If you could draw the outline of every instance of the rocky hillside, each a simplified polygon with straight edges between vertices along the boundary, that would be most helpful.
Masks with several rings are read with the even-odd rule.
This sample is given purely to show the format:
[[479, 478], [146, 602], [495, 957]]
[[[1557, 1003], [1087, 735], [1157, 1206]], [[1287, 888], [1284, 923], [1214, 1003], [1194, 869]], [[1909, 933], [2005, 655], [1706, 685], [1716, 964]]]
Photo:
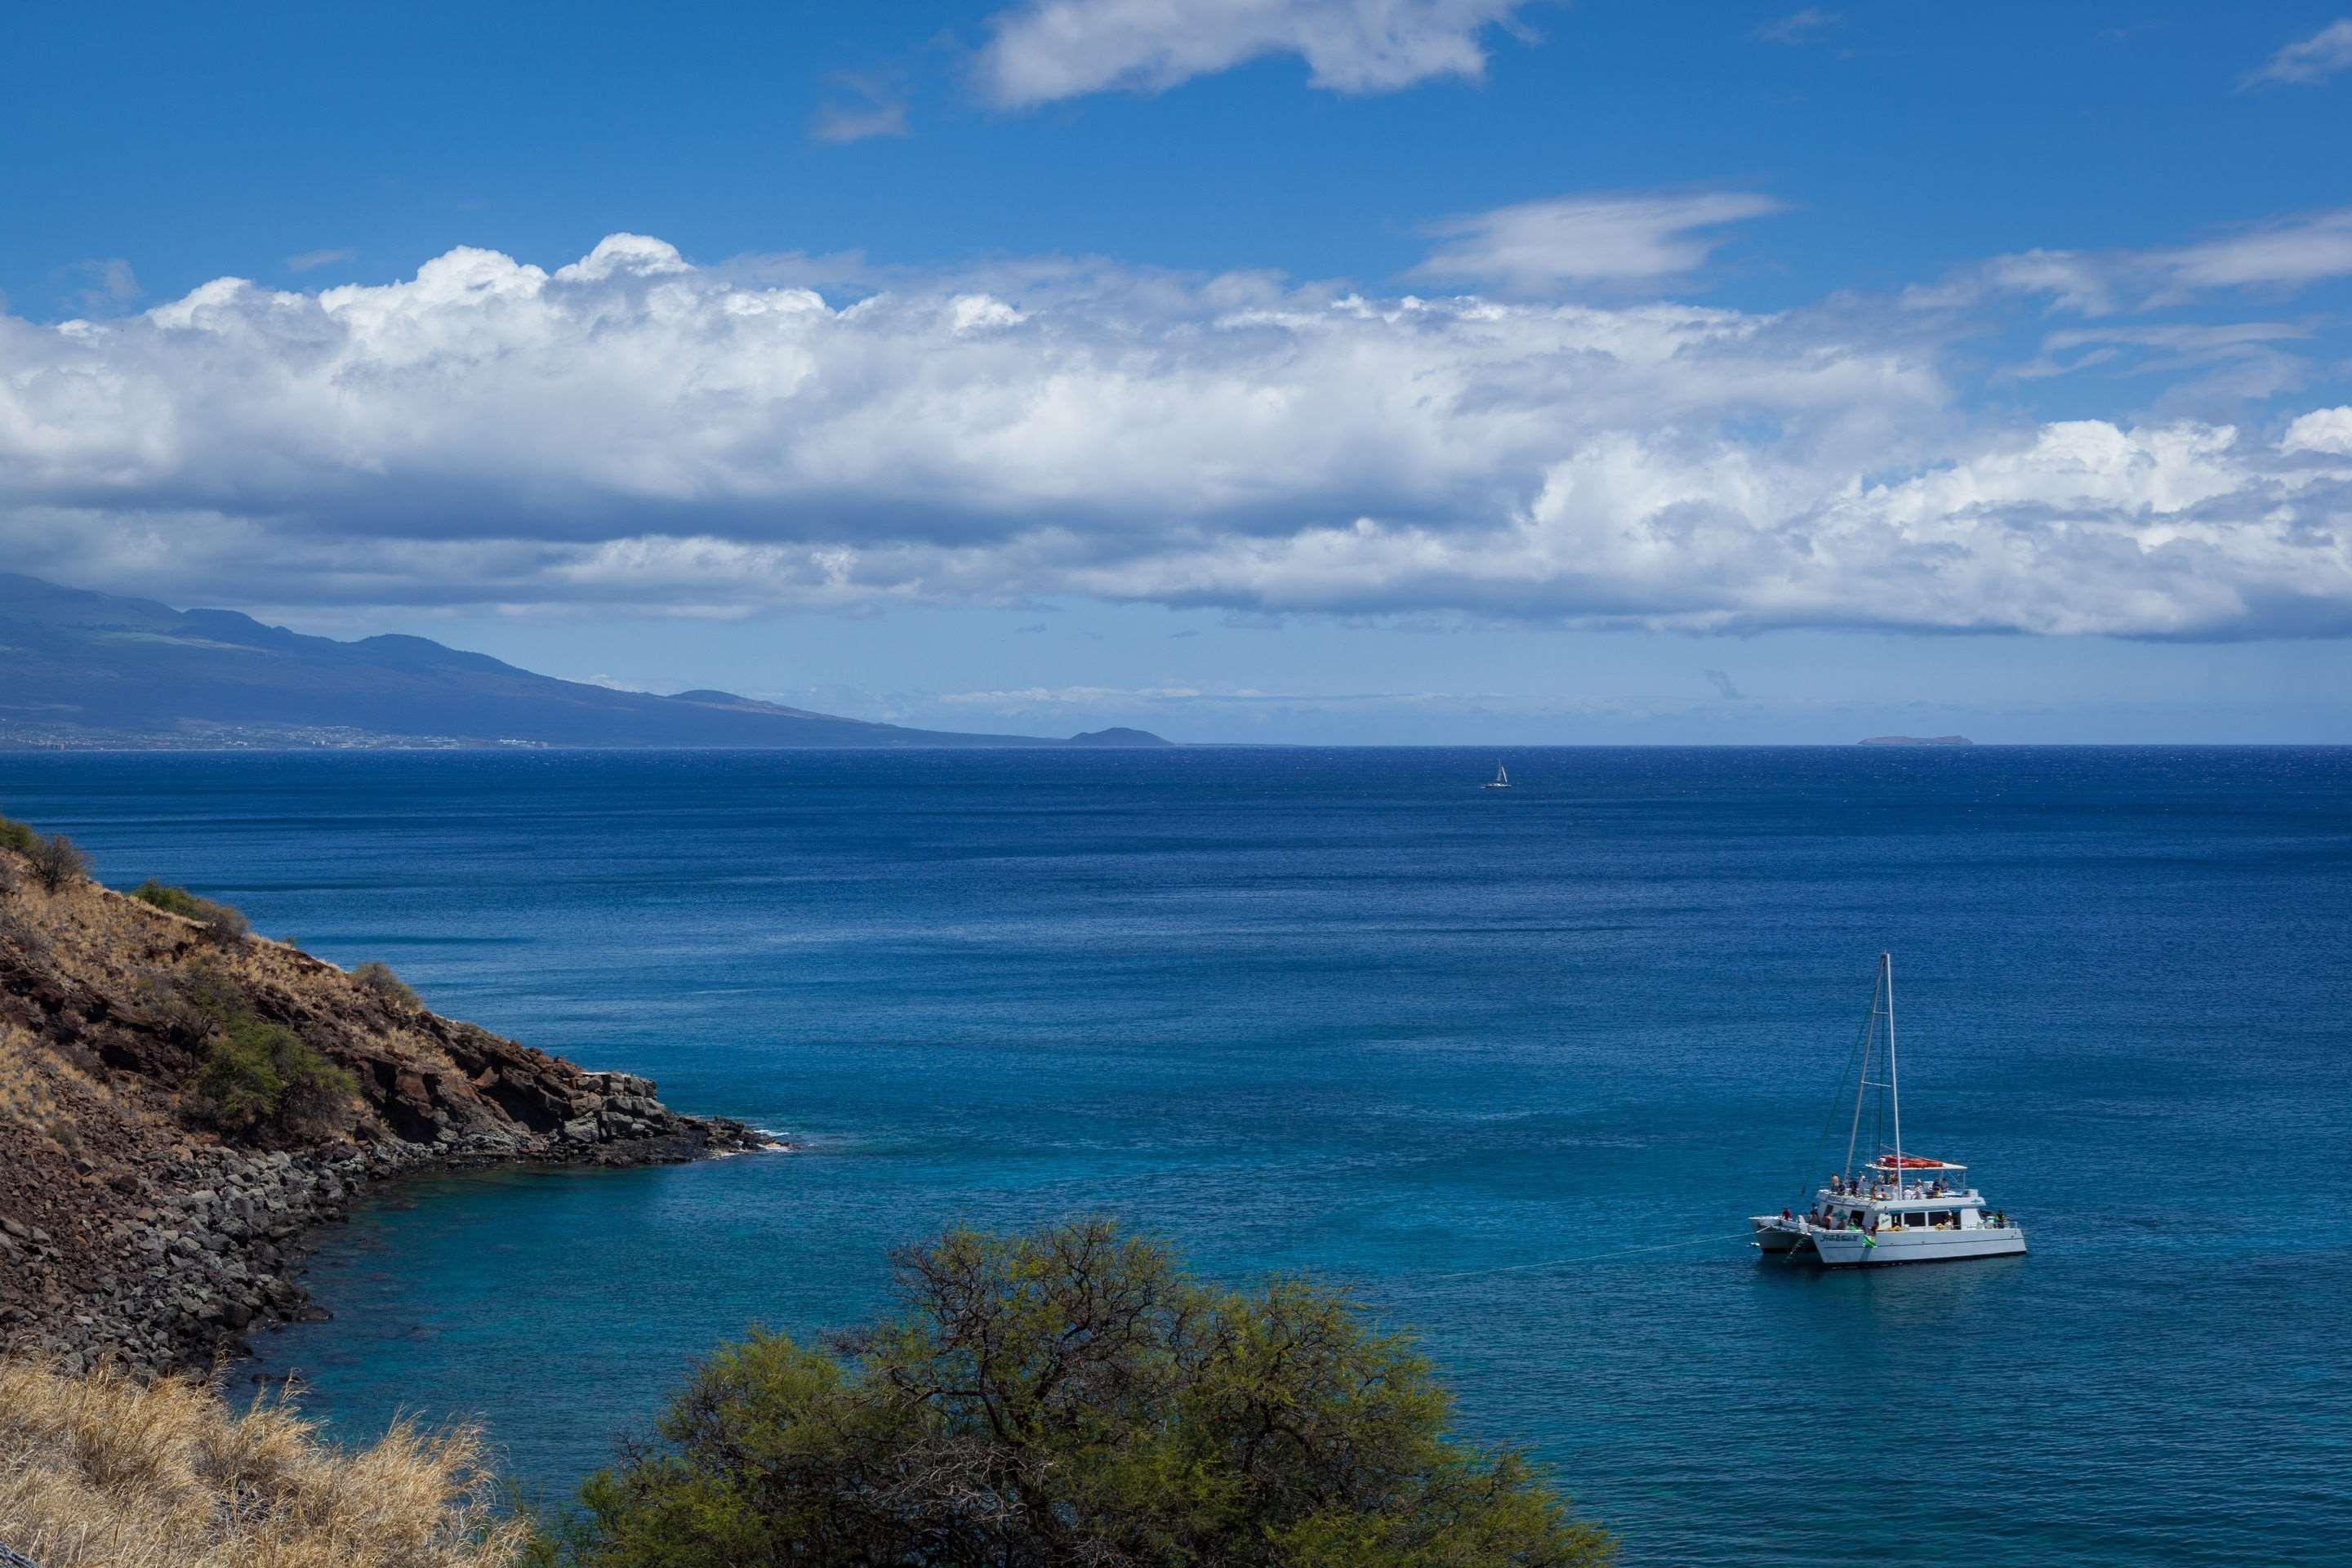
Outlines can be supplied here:
[[770, 1142], [735, 1121], [671, 1112], [644, 1078], [592, 1070], [425, 1009], [388, 972], [361, 978], [284, 944], [241, 933], [242, 921], [180, 916], [68, 873], [47, 888], [18, 825], [3, 823], [19, 847], [0, 847], [0, 1350], [43, 1352], [72, 1369], [113, 1352], [140, 1367], [203, 1365], [253, 1328], [306, 1310], [296, 1270], [304, 1231], [341, 1214], [368, 1181], [428, 1165], [513, 1161], [620, 1164], [678, 1162]]

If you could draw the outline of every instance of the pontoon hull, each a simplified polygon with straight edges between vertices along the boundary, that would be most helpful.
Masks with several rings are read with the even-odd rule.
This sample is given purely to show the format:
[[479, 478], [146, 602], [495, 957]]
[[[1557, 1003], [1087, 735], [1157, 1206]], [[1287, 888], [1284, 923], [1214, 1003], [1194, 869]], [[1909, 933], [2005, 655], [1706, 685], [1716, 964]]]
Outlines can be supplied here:
[[1860, 1230], [1822, 1228], [1772, 1217], [1752, 1219], [1758, 1246], [1764, 1253], [1832, 1267], [1874, 1267], [2019, 1256], [2029, 1250], [2021, 1226], [1950, 1229], [1882, 1230], [1871, 1238]]

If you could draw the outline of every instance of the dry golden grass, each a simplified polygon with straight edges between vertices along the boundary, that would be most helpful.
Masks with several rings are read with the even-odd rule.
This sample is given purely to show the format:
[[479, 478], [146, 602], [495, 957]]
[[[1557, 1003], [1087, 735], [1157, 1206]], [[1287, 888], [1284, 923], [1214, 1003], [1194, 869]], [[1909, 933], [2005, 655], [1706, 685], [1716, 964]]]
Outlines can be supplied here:
[[320, 1439], [314, 1425], [284, 1402], [260, 1400], [240, 1415], [212, 1387], [181, 1379], [142, 1384], [112, 1372], [69, 1378], [26, 1363], [0, 1363], [0, 1541], [49, 1568], [506, 1568], [520, 1556], [526, 1533], [519, 1523], [495, 1516], [478, 1433], [466, 1426], [431, 1432], [401, 1423], [373, 1447], [350, 1451]]
[[49, 1053], [37, 1050], [31, 1036], [10, 1025], [0, 1022], [0, 1116], [37, 1125], [47, 1117], [56, 1115], [62, 1107], [48, 1079]]

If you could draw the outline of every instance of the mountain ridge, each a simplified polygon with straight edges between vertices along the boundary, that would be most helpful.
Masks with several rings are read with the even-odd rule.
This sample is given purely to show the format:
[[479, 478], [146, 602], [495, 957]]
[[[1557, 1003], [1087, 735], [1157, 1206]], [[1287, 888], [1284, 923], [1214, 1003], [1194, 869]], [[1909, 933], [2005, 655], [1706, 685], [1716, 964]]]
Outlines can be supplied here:
[[707, 688], [672, 695], [626, 691], [538, 674], [489, 656], [395, 632], [345, 642], [267, 625], [237, 610], [175, 609], [161, 602], [72, 588], [22, 574], [0, 573], [0, 747], [185, 748], [214, 745], [709, 747], [1158, 747], [1171, 743], [1147, 731], [1114, 729], [1070, 738], [924, 730], [801, 710]]

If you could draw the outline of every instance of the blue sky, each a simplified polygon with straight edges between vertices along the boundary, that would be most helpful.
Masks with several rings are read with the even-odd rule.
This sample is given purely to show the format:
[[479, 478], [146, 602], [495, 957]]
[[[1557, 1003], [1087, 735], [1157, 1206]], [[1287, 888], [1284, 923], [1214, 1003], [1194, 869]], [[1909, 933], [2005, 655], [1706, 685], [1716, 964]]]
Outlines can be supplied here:
[[1021, 0], [964, 6], [668, 6], [19, 7], [0, 68], [0, 546], [21, 568], [81, 584], [246, 608], [310, 631], [414, 630], [564, 675], [658, 689], [717, 685], [837, 710], [981, 729], [1139, 722], [1181, 738], [1496, 742], [1841, 740], [1880, 728], [1960, 729], [1988, 740], [2345, 740], [2352, 690], [2352, 18], [2324, 5], [1557, 5], [1495, 0]]

